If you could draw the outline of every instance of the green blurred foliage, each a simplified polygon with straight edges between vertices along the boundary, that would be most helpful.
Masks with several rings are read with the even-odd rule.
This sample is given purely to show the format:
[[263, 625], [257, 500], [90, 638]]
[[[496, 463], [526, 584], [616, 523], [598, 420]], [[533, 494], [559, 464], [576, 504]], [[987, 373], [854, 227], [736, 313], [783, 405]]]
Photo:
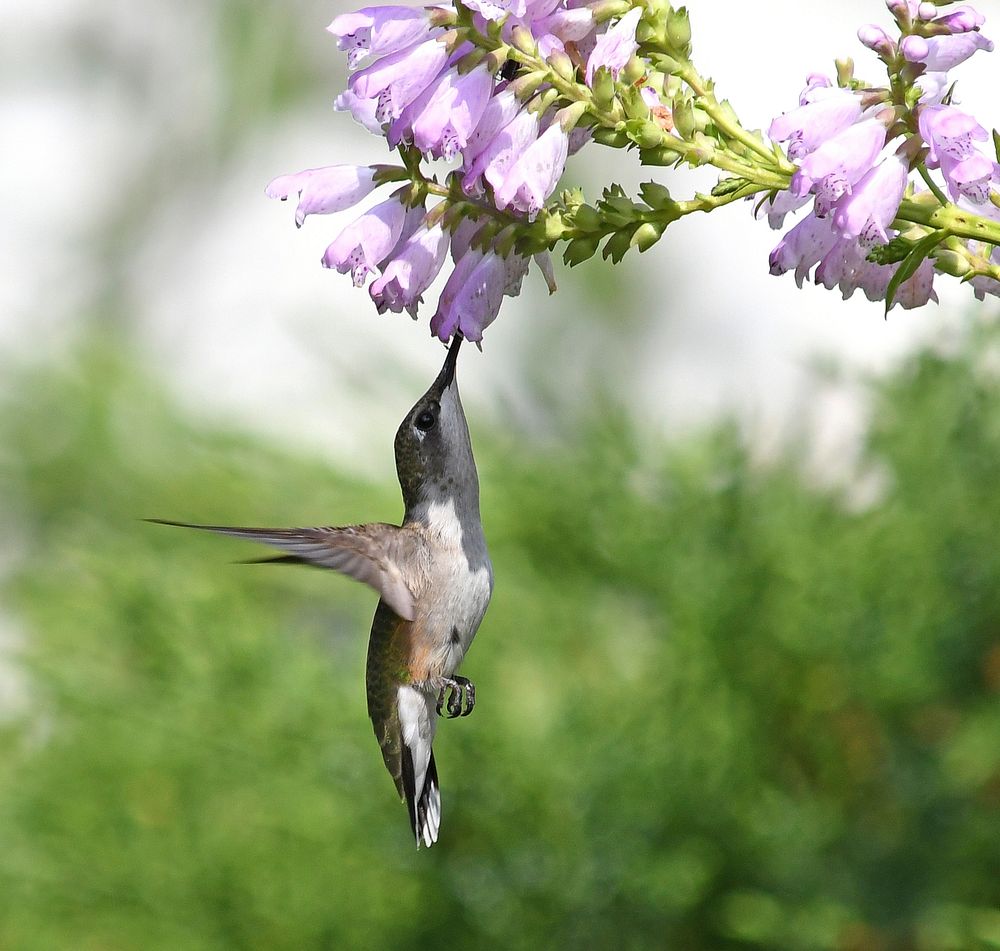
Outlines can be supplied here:
[[2, 600], [22, 635], [5, 660], [22, 678], [0, 708], [0, 949], [118, 949], [583, 948], [967, 949], [1000, 947], [1000, 493], [1000, 332], [980, 327], [953, 357], [925, 352], [871, 391], [875, 418], [861, 468], [883, 473], [882, 497], [860, 512], [838, 493], [805, 486], [796, 452], [769, 466], [753, 465], [731, 429], [652, 452], [623, 415], [606, 414], [541, 448], [509, 433], [474, 431], [498, 589], [464, 671], [480, 688], [473, 717], [443, 724], [436, 745], [445, 801], [441, 842], [417, 853], [364, 712], [363, 667], [372, 595], [329, 573], [226, 564], [256, 553], [238, 543], [143, 523], [140, 516], [289, 525], [393, 518], [400, 511], [386, 434], [385, 480], [372, 487], [321, 462], [184, 420], [155, 382], [99, 347], [82, 348], [70, 368], [36, 367], [9, 378], [0, 412], [0, 511], [9, 562]]

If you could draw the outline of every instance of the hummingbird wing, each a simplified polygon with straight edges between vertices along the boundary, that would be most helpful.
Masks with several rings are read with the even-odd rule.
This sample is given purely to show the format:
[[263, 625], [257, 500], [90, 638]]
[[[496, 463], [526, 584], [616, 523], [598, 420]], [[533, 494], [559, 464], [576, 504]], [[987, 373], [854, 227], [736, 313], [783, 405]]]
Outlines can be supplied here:
[[372, 587], [398, 616], [411, 622], [415, 616], [415, 599], [400, 570], [398, 558], [419, 542], [416, 537], [397, 526], [381, 523], [342, 527], [320, 527], [283, 529], [218, 526], [149, 519], [150, 522], [208, 531], [269, 545], [285, 552], [295, 560], [338, 571]]

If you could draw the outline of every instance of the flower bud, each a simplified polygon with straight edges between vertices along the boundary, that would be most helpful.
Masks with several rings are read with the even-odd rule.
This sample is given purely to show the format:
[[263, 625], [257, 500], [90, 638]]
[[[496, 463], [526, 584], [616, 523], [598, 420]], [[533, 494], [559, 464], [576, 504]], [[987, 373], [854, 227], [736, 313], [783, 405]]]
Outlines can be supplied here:
[[645, 76], [647, 67], [645, 62], [633, 54], [620, 74], [621, 79], [628, 84], [633, 84]]
[[965, 277], [971, 272], [971, 267], [967, 258], [959, 252], [945, 248], [939, 248], [934, 251], [933, 256], [935, 269], [951, 276], [959, 278]]
[[622, 16], [631, 10], [631, 4], [626, 0], [601, 0], [599, 2], [590, 7], [595, 23], [600, 24], [605, 22], [610, 19]]
[[858, 38], [862, 44], [873, 51], [881, 57], [886, 58], [893, 56], [896, 50], [895, 45], [883, 29], [874, 24], [867, 24], [858, 30]]
[[631, 142], [628, 136], [623, 130], [614, 129], [606, 127], [595, 128], [593, 135], [594, 141], [600, 144], [612, 147], [622, 147], [627, 145]]
[[602, 107], [607, 107], [614, 100], [615, 94], [615, 82], [609, 70], [605, 67], [601, 67], [595, 73], [591, 85], [594, 98], [598, 105]]
[[630, 244], [631, 247], [637, 247], [640, 253], [643, 253], [657, 243], [661, 237], [665, 226], [658, 223], [649, 222], [645, 222], [638, 227], [631, 237]]
[[643, 183], [640, 187], [640, 195], [643, 201], [650, 207], [654, 209], [662, 209], [673, 202], [667, 187], [657, 182], [650, 181]]
[[672, 10], [668, 15], [666, 27], [668, 40], [671, 46], [685, 55], [689, 50], [691, 39], [691, 28], [688, 13], [684, 6], [676, 10]]
[[547, 81], [549, 77], [546, 72], [539, 70], [518, 77], [512, 81], [509, 87], [517, 99], [525, 101], [532, 97], [541, 85]]
[[429, 24], [433, 27], [445, 27], [454, 26], [457, 22], [457, 13], [454, 8], [428, 7], [428, 18]]
[[672, 114], [674, 126], [682, 138], [686, 139], [690, 139], [697, 130], [697, 124], [695, 119], [693, 103], [689, 100], [681, 103], [675, 103]]
[[564, 132], [568, 133], [574, 129], [585, 114], [588, 107], [586, 102], [578, 101], [562, 109], [556, 113], [555, 120], [559, 122]]
[[853, 58], [849, 58], [835, 60], [835, 64], [837, 73], [838, 85], [845, 87], [854, 79], [854, 63]]
[[541, 117], [559, 98], [559, 93], [557, 89], [549, 88], [538, 95], [528, 103], [526, 107], [527, 111]]
[[512, 45], [521, 52], [531, 56], [537, 55], [537, 44], [535, 38], [529, 29], [521, 25], [517, 25], [513, 30], [511, 36]]
[[460, 58], [457, 64], [458, 72], [462, 75], [467, 74], [480, 65], [486, 57], [486, 51], [480, 48], [477, 48]]
[[681, 157], [679, 153], [667, 147], [658, 147], [660, 148], [647, 149], [640, 151], [640, 161], [642, 165], [653, 167], [667, 167], [675, 165]]
[[630, 139], [638, 145], [640, 149], [650, 149], [659, 146], [663, 139], [663, 132], [655, 122], [635, 119], [626, 123]]
[[563, 50], [556, 50], [547, 59], [548, 63], [560, 78], [571, 82], [576, 80], [576, 68], [569, 56]]

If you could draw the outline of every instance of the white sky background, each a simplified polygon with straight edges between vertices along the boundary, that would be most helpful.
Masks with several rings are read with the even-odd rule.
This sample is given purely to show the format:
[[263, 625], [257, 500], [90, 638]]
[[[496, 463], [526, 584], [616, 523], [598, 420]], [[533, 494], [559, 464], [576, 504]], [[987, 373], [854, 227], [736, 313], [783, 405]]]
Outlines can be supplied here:
[[[332, 17], [357, 5], [304, 0], [297, 5], [259, 4], [269, 14], [302, 19], [293, 27], [329, 64], [328, 82], [307, 102], [258, 129], [223, 160], [198, 153], [226, 106], [207, 5], [113, 0], [47, 0], [43, 5], [0, 0], [6, 26], [0, 44], [0, 346], [28, 356], [60, 349], [100, 281], [87, 239], [105, 207], [132, 178], [166, 128], [193, 164], [194, 173], [145, 219], [141, 189], [133, 207], [142, 224], [139, 243], [121, 249], [120, 274], [151, 366], [168, 374], [182, 400], [194, 410], [329, 452], [350, 465], [383, 467], [397, 420], [437, 369], [443, 351], [429, 340], [426, 321], [376, 315], [366, 295], [317, 263], [336, 231], [336, 221], [314, 217], [296, 232], [290, 207], [265, 200], [262, 186], [276, 174], [316, 165], [384, 160], [384, 145], [329, 108], [342, 80], [341, 56], [323, 29]], [[767, 254], [779, 236], [739, 205], [677, 223], [651, 253], [626, 258], [625, 277], [656, 317], [642, 339], [620, 344], [633, 358], [601, 383], [621, 388], [652, 431], [675, 433], [735, 412], [761, 447], [773, 446], [810, 419], [822, 462], [842, 458], [864, 417], [848, 391], [811, 391], [809, 365], [818, 354], [879, 371], [980, 304], [954, 281], [938, 279], [942, 303], [914, 313], [897, 309], [883, 322], [881, 305], [807, 286], [767, 275]], [[854, 38], [859, 24], [889, 21], [880, 0], [850, 0], [834, 5], [691, 0], [696, 61], [749, 126], [766, 126], [773, 114], [793, 106], [807, 72], [830, 70], [835, 55], [854, 55], [862, 74], [878, 77], [876, 61]], [[559, 266], [560, 293], [549, 299], [536, 272], [487, 333], [484, 357], [469, 348], [461, 370], [466, 406], [495, 420], [531, 414], [519, 396], [519, 382], [540, 325], [549, 348], [552, 373], [567, 386], [585, 385], [601, 364], [592, 352], [573, 357], [584, 294], [573, 292], [576, 274]], [[633, 155], [591, 145], [571, 162], [565, 182], [582, 182], [591, 198], [610, 177], [629, 187], [651, 177], [667, 182], [677, 198], [712, 185], [711, 169], [695, 176], [638, 167]], [[999, 125], [1000, 53], [980, 54], [959, 70], [960, 100], [988, 126]], [[66, 63], [66, 38], [81, 29], [93, 35], [95, 45], [137, 62], [153, 81], [137, 92], [133, 75], [103, 67], [99, 55], [90, 71]], [[1000, 40], [1000, 1], [981, 0], [987, 35]]]

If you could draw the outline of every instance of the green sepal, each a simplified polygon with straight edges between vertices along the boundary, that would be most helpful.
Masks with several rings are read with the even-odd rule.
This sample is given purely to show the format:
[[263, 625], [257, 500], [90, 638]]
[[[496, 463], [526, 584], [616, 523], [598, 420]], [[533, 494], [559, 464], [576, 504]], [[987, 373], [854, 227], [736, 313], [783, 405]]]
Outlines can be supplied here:
[[683, 139], [690, 140], [698, 128], [695, 116], [694, 104], [689, 100], [681, 102], [675, 102], [672, 112], [674, 127]]
[[688, 12], [685, 6], [667, 13], [666, 30], [668, 41], [672, 47], [686, 57], [690, 53], [691, 34], [691, 27]]
[[591, 258], [596, 253], [601, 239], [597, 237], [579, 237], [570, 241], [563, 253], [563, 262], [569, 266], [573, 267]]
[[618, 264], [630, 248], [632, 234], [635, 229], [626, 229], [617, 232], [611, 236], [604, 246], [602, 253], [602, 257], [607, 260], [610, 257], [614, 264]]
[[626, 131], [630, 139], [641, 149], [649, 149], [658, 147], [661, 143], [663, 138], [663, 132], [657, 124], [648, 120], [638, 119], [630, 119], [625, 124]]
[[901, 238], [897, 236], [884, 245], [877, 245], [871, 249], [865, 259], [875, 264], [886, 265], [897, 264], [905, 259], [913, 248], [913, 242]]
[[596, 128], [593, 133], [593, 138], [595, 142], [607, 146], [619, 148], [628, 145], [631, 140], [624, 130], [624, 123], [621, 129], [613, 129], [606, 127]]
[[739, 177], [734, 177], [730, 178], [721, 178], [711, 190], [712, 197], [722, 197], [733, 193], [737, 191], [748, 183], [746, 179]]
[[614, 101], [616, 91], [614, 79], [607, 67], [601, 65], [595, 72], [592, 78], [591, 87], [593, 97], [598, 106], [606, 108]]
[[590, 205], [586, 204], [581, 204], [573, 210], [572, 217], [572, 223], [579, 231], [588, 232], [597, 232], [602, 230], [603, 220], [597, 209]]
[[674, 203], [667, 187], [657, 182], [649, 181], [641, 184], [639, 190], [640, 196], [645, 203], [651, 208], [655, 210], [660, 210], [665, 208]]
[[681, 154], [667, 147], [657, 147], [659, 148], [645, 149], [640, 151], [640, 163], [645, 166], [660, 167], [667, 167], [675, 165], [681, 158]]

